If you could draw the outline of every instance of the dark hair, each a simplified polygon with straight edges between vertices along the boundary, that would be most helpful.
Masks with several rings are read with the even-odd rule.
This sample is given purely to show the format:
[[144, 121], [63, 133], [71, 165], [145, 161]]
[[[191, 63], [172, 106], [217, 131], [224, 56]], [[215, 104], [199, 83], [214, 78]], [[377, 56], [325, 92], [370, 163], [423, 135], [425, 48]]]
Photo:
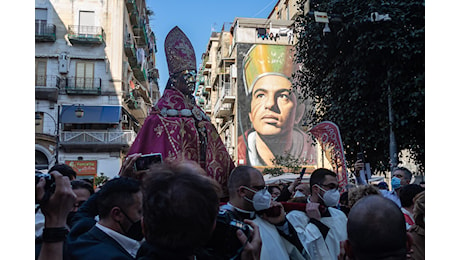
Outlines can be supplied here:
[[250, 173], [254, 171], [259, 171], [255, 168], [250, 166], [242, 165], [240, 165], [233, 169], [229, 177], [228, 182], [228, 188], [230, 197], [234, 196], [234, 195], [240, 186], [246, 186], [250, 185], [251, 181]]
[[419, 193], [423, 191], [423, 189], [420, 185], [416, 184], [410, 184], [403, 186], [400, 191], [399, 195], [402, 207], [409, 207], [414, 204], [413, 200], [415, 196]]
[[404, 172], [404, 179], [409, 180], [409, 182], [412, 178], [412, 172], [408, 169], [404, 167], [395, 167], [393, 170], [392, 174], [393, 174], [398, 170], [400, 170]]
[[395, 203], [388, 199], [377, 195], [369, 195], [359, 200], [351, 209], [348, 216], [347, 229], [348, 239], [351, 245], [353, 253], [356, 259], [405, 259], [407, 251], [406, 246], [406, 239], [407, 241], [405, 220], [401, 211]]
[[281, 191], [280, 187], [276, 186], [268, 186], [267, 189], [270, 194], [272, 194], [272, 193], [275, 188]]
[[50, 168], [48, 172], [50, 173], [53, 171], [57, 171], [64, 176], [66, 176], [71, 180], [77, 179], [76, 178], [76, 176], [77, 174], [73, 168], [66, 164], [57, 164]]
[[125, 177], [121, 177], [110, 180], [104, 184], [98, 193], [97, 198], [97, 204], [98, 212], [101, 218], [104, 218], [108, 216], [113, 207], [117, 206], [119, 207], [126, 208], [130, 206], [134, 201], [133, 194], [134, 194], [140, 191], [140, 184], [137, 180]]
[[191, 249], [199, 247], [205, 244], [211, 236], [213, 228], [219, 208], [219, 198], [220, 186], [212, 179], [206, 176], [204, 170], [195, 163], [175, 164], [164, 164], [149, 170], [143, 180], [143, 218], [146, 240], [150, 243], [173, 250], [178, 248], [187, 249]]
[[86, 181], [80, 180], [72, 180], [71, 183], [72, 189], [85, 189], [89, 191], [91, 196], [93, 193], [94, 195], [94, 189], [92, 185]]
[[317, 184], [319, 185], [322, 184], [325, 179], [325, 176], [329, 175], [335, 177], [337, 177], [337, 174], [330, 170], [323, 168], [319, 168], [315, 170], [314, 170], [311, 175], [310, 178], [310, 192], [313, 193], [313, 189], [312, 191], [314, 185]]

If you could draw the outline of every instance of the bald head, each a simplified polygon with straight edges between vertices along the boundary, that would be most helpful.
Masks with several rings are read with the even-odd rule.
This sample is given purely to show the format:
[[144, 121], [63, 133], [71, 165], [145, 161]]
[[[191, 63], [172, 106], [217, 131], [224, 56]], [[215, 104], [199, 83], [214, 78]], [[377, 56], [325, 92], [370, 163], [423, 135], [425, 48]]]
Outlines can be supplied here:
[[253, 167], [249, 166], [239, 166], [235, 168], [234, 168], [229, 177], [228, 184], [229, 193], [230, 197], [235, 196], [240, 186], [245, 186], [250, 187], [254, 179], [263, 179], [262, 175], [259, 170]]
[[354, 259], [405, 259], [406, 253], [406, 239], [407, 241], [405, 222], [403, 215], [401, 211], [394, 202], [381, 196], [375, 195], [369, 195], [358, 201], [351, 209], [348, 216], [347, 230], [348, 238]]

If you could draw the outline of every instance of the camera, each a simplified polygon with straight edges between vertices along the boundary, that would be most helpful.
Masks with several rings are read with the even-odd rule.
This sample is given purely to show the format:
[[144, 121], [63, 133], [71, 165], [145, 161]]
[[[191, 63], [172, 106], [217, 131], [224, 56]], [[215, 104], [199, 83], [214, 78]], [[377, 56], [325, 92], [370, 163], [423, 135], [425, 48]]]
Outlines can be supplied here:
[[41, 177], [45, 179], [45, 188], [44, 186], [45, 193], [44, 197], [40, 200], [40, 203], [44, 203], [48, 200], [52, 193], [54, 193], [55, 187], [55, 180], [53, 176], [49, 174], [38, 172], [36, 172], [35, 175], [35, 184], [37, 185]]
[[53, 176], [49, 174], [44, 173], [40, 173], [36, 172], [35, 175], [35, 184], [37, 185], [40, 179], [41, 178], [43, 177], [44, 178], [46, 183], [45, 186], [45, 191], [50, 190], [53, 185], [55, 182], [55, 180]]
[[[220, 210], [217, 216], [216, 227], [211, 238], [206, 246], [209, 253], [211, 253], [215, 259], [240, 259], [241, 248], [244, 246], [237, 237], [236, 232], [237, 230], [241, 230], [246, 236], [250, 241], [251, 239], [252, 227], [245, 223], [236, 219], [231, 211], [227, 210]], [[233, 257], [237, 256], [237, 258]]]

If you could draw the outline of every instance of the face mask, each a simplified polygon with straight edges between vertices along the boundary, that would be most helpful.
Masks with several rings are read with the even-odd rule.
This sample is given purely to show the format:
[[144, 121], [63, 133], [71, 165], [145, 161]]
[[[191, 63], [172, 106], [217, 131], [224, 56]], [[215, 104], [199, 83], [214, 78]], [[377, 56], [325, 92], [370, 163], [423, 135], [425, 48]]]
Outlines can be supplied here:
[[137, 222], [132, 221], [130, 217], [128, 217], [126, 213], [120, 208], [120, 210], [132, 224], [128, 230], [126, 231], [123, 227], [119, 221], [119, 224], [126, 236], [135, 240], [140, 241], [142, 240], [144, 236], [142, 232], [141, 220], [135, 221]]
[[297, 190], [294, 195], [293, 197], [295, 198], [300, 197], [305, 197], [305, 194], [298, 190]]
[[392, 177], [391, 181], [391, 185], [394, 191], [394, 189], [397, 189], [401, 187], [400, 181], [401, 183], [401, 180], [400, 179], [396, 177]]
[[265, 187], [264, 189], [257, 191], [257, 192], [249, 188], [244, 187], [250, 191], [255, 193], [255, 194], [252, 200], [245, 197], [244, 198], [248, 201], [253, 203], [253, 208], [254, 206], [255, 211], [259, 211], [264, 210], [270, 208], [271, 201], [272, 199], [271, 195]]
[[317, 185], [321, 190], [325, 191], [324, 196], [323, 198], [319, 193], [318, 195], [323, 201], [326, 206], [328, 207], [332, 207], [337, 206], [340, 199], [340, 191], [339, 193], [338, 189], [328, 190], [327, 191], [322, 188], [318, 185]]

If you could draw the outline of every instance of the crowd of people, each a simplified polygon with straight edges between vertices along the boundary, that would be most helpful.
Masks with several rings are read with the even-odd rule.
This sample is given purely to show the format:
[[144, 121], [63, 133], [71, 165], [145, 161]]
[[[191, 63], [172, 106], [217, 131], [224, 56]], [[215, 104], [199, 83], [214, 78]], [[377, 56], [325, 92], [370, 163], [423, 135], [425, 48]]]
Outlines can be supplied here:
[[[300, 122], [305, 108], [298, 104], [291, 82], [292, 55], [289, 47], [257, 46], [251, 49], [245, 62], [247, 95], [253, 97], [249, 116], [254, 129], [243, 134], [241, 144], [247, 153], [239, 155], [239, 166], [235, 166], [216, 130], [206, 115], [196, 104], [193, 94], [196, 72], [195, 55], [190, 41], [179, 28], [175, 26], [166, 38], [165, 47], [170, 77], [163, 96], [153, 108], [123, 162], [117, 177], [109, 180], [97, 188], [82, 180], [76, 180], [77, 174], [69, 165], [58, 164], [49, 169], [49, 176], [36, 175], [35, 253], [36, 259], [76, 259], [80, 260], [121, 259], [189, 260], [228, 259], [261, 259], [266, 260], [303, 259], [324, 260], [335, 259], [424, 259], [425, 199], [423, 186], [411, 183], [412, 174], [407, 168], [395, 168], [392, 173], [391, 188], [384, 182], [374, 185], [365, 183], [360, 177], [357, 184], [340, 188], [336, 173], [328, 169], [318, 168], [311, 173], [308, 184], [300, 178], [286, 185], [267, 185], [261, 172], [253, 165], [264, 165], [279, 152], [291, 151], [295, 157], [311, 154], [309, 140], [303, 132], [292, 126]], [[160, 152], [165, 160], [141, 171], [133, 167], [141, 155]], [[364, 166], [359, 160], [355, 165], [356, 173]], [[264, 70], [254, 65], [263, 62], [271, 66], [263, 66]], [[270, 111], [267, 119], [261, 110]], [[310, 157], [310, 164], [316, 158]], [[284, 115], [275, 116], [279, 112]]]
[[95, 191], [87, 182], [75, 179], [76, 173], [67, 165], [58, 165], [49, 171], [54, 180], [53, 188], [47, 187], [45, 178], [41, 177], [36, 186], [36, 200], [39, 208], [36, 212], [36, 259], [424, 259], [425, 197], [424, 187], [406, 181], [411, 177], [400, 172], [411, 172], [404, 168], [396, 168], [392, 174], [392, 183], [400, 183], [393, 187], [399, 204], [392, 198], [385, 198], [388, 187], [387, 183], [350, 185], [343, 189], [339, 188], [336, 174], [328, 169], [320, 168], [313, 171], [307, 184], [298, 179], [286, 186], [266, 185], [262, 173], [256, 168], [249, 166], [239, 166], [233, 169], [228, 180], [229, 197], [224, 197], [221, 185], [209, 176], [195, 161], [185, 161], [174, 164], [164, 163], [155, 165], [145, 172], [139, 173], [131, 170], [137, 156], [132, 156], [126, 159], [118, 177], [111, 179]]

